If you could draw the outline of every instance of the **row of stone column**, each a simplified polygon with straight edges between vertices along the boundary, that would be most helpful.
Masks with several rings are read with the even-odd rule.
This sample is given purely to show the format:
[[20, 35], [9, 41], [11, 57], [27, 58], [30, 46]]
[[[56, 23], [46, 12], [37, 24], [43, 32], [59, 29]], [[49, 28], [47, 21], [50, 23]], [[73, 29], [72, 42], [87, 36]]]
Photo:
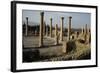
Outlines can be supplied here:
[[[43, 35], [45, 35], [45, 29], [46, 31], [45, 27], [46, 25], [44, 21], [44, 12], [41, 12], [40, 15], [40, 19], [41, 19], [40, 23], [40, 27], [39, 38], [39, 45], [40, 47], [43, 46]], [[61, 22], [60, 35], [60, 41], [63, 41], [63, 27], [64, 21], [64, 17], [61, 17]], [[71, 25], [72, 17], [70, 15], [69, 19], [68, 28], [68, 40], [70, 40], [71, 32]], [[56, 23], [55, 29], [55, 33], [56, 45], [58, 42], [58, 27]], [[52, 37], [52, 18], [50, 18], [50, 37]], [[87, 29], [87, 24], [85, 27], [85, 32], [83, 28], [82, 30], [82, 33], [85, 33], [85, 39], [86, 41]], [[26, 25], [26, 36], [28, 33], [28, 17], [26, 17], [27, 24]]]
[[[44, 12], [41, 12], [40, 15], [41, 21], [40, 26], [39, 39], [39, 46], [42, 46], [43, 44], [43, 35], [45, 35], [45, 27], [44, 16]], [[61, 23], [60, 36], [60, 41], [63, 41], [63, 29], [64, 17], [61, 17]], [[73, 17], [69, 17], [69, 21], [68, 34], [68, 38], [70, 41], [71, 28], [71, 18]], [[50, 37], [52, 37], [52, 18], [50, 18]], [[28, 17], [26, 17], [26, 37], [28, 34]], [[57, 36], [57, 25], [56, 23], [55, 32], [56, 36]], [[56, 37], [56, 38], [57, 38], [57, 37]]]
[[[60, 41], [63, 41], [63, 29], [64, 21], [64, 17], [61, 17], [61, 22], [60, 35]], [[71, 21], [72, 17], [70, 15], [69, 19], [68, 30], [68, 40], [70, 40], [71, 30]], [[50, 18], [50, 37], [52, 37], [52, 18]]]
[[85, 28], [82, 28], [82, 35], [84, 36], [84, 40], [89, 43], [90, 43], [91, 39], [91, 32], [89, 28], [87, 28], [87, 24], [86, 23]]

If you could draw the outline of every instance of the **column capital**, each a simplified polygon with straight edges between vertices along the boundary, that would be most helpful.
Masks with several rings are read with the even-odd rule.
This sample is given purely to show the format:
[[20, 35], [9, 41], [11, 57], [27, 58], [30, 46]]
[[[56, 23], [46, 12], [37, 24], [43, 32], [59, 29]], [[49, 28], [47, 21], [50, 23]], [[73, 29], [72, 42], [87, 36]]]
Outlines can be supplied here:
[[69, 16], [69, 19], [72, 19], [72, 16]]
[[62, 21], [64, 18], [65, 17], [61, 17]]
[[28, 20], [28, 17], [26, 17], [26, 20]]
[[52, 18], [49, 19], [52, 21]]
[[44, 12], [39, 13], [42, 15], [44, 15]]

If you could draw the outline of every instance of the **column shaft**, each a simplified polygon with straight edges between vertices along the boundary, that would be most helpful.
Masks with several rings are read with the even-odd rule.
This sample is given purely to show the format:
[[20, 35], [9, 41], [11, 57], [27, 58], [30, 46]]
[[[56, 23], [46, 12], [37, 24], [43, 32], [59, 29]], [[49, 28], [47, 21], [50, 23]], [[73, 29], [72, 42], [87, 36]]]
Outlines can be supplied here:
[[71, 30], [71, 21], [72, 17], [70, 15], [69, 19], [68, 30], [68, 40], [70, 40]]
[[63, 25], [64, 17], [61, 17], [61, 27], [60, 31], [61, 29], [60, 34], [60, 41], [63, 41]]
[[56, 23], [55, 28], [55, 45], [59, 44], [58, 43], [58, 27]]
[[50, 18], [50, 37], [52, 37], [52, 18]]
[[40, 35], [39, 38], [40, 36], [39, 41], [39, 45], [40, 47], [43, 46], [43, 27], [44, 21], [43, 23], [44, 19], [44, 12], [41, 12], [40, 15], [41, 15], [41, 19], [40, 28], [40, 32], [39, 33]]
[[28, 17], [26, 17], [26, 33], [25, 33], [27, 37], [28, 33]]

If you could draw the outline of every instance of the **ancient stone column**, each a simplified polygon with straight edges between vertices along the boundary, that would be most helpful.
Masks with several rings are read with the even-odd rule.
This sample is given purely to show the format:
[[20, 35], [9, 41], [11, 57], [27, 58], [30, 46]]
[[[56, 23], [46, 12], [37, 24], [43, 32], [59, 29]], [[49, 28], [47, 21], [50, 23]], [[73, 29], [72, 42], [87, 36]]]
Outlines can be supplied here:
[[85, 34], [87, 34], [87, 23], [85, 26]]
[[82, 36], [84, 33], [84, 28], [82, 28]]
[[52, 37], [52, 18], [50, 18], [50, 37]]
[[89, 31], [88, 36], [87, 42], [90, 43], [91, 43], [91, 31], [90, 33]]
[[87, 41], [87, 23], [85, 26], [84, 38], [85, 42]]
[[68, 30], [68, 40], [70, 40], [71, 30], [71, 21], [72, 17], [70, 15], [69, 19]]
[[37, 34], [37, 30], [35, 30], [35, 37]]
[[60, 35], [60, 41], [63, 41], [63, 22], [64, 24], [63, 20], [64, 22], [64, 17], [61, 17], [61, 24]]
[[58, 43], [58, 27], [56, 23], [55, 28], [55, 45], [59, 44]]
[[91, 31], [89, 27], [88, 30], [88, 34], [92, 32]]
[[43, 30], [44, 18], [44, 12], [42, 12], [40, 13], [41, 21], [40, 26], [40, 30], [39, 35], [40, 33], [39, 38], [39, 47], [42, 47], [43, 45]]
[[76, 40], [79, 36], [79, 32], [78, 31], [74, 32], [76, 33]]
[[46, 24], [44, 20], [43, 29], [43, 35], [45, 35], [45, 31], [46, 29], [45, 28]]
[[48, 37], [48, 27], [46, 25], [46, 34]]
[[28, 33], [28, 17], [26, 17], [26, 32], [25, 34], [27, 37]]
[[88, 30], [88, 37], [87, 42], [90, 43], [91, 43], [91, 32], [89, 27]]

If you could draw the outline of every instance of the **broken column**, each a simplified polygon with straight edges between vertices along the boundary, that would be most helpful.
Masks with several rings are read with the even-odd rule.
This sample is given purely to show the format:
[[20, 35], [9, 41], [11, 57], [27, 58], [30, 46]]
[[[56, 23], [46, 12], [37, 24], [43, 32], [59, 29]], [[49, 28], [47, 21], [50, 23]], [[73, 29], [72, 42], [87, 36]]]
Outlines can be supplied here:
[[73, 41], [75, 39], [75, 35], [72, 35], [71, 38]]
[[88, 30], [88, 37], [87, 42], [90, 43], [91, 43], [91, 36], [90, 27]]
[[55, 28], [55, 45], [59, 44], [58, 43], [58, 27], [56, 23]]
[[38, 33], [37, 32], [37, 28], [35, 31], [35, 35], [36, 37]]
[[82, 28], [82, 36], [84, 33], [84, 28]]
[[28, 17], [26, 17], [26, 32], [25, 34], [27, 37], [28, 33]]
[[50, 18], [50, 37], [52, 37], [52, 18]]
[[70, 15], [69, 19], [68, 30], [68, 40], [70, 40], [71, 30], [71, 21], [72, 17]]
[[64, 24], [63, 20], [64, 22], [64, 17], [61, 17], [61, 24], [60, 35], [60, 41], [63, 41], [63, 22]]
[[43, 46], [43, 27], [44, 21], [43, 23], [44, 19], [44, 12], [42, 12], [40, 13], [41, 21], [40, 26], [40, 30], [39, 35], [40, 33], [39, 38], [39, 47]]
[[79, 32], [78, 31], [74, 32], [76, 33], [76, 40], [79, 36]]
[[91, 43], [91, 31], [88, 35], [88, 43]]
[[89, 27], [88, 30], [88, 34], [92, 32], [91, 31]]

